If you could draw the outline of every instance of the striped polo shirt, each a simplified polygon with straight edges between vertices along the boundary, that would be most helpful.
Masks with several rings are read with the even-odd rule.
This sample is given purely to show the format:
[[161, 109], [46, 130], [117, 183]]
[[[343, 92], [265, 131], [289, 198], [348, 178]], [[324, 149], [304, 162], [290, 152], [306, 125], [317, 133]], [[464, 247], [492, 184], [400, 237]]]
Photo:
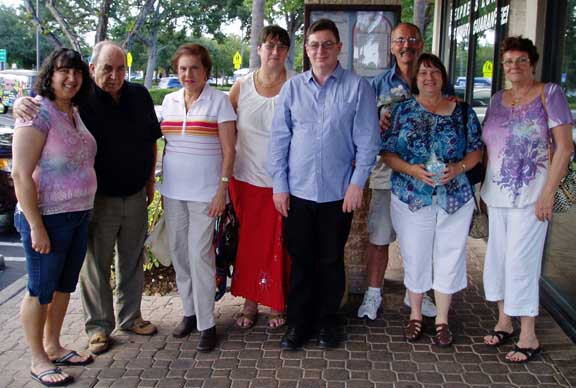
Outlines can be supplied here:
[[222, 162], [222, 151], [219, 139], [219, 123], [236, 120], [236, 115], [227, 95], [210, 87], [207, 83], [202, 92], [186, 113], [184, 94], [184, 88], [165, 96], [162, 107], [161, 131], [167, 142], [163, 162], [163, 177], [160, 192], [165, 196], [172, 199], [203, 202], [210, 202], [217, 191], [220, 181]]

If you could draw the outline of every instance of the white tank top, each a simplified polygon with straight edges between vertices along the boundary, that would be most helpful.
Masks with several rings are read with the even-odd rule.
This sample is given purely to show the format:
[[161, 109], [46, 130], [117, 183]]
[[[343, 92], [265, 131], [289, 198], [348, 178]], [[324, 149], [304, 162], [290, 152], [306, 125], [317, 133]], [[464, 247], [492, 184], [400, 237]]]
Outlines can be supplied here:
[[[241, 78], [237, 109], [237, 129], [236, 158], [234, 168], [234, 177], [239, 180], [260, 187], [272, 187], [272, 179], [268, 174], [266, 170], [270, 129], [274, 113], [275, 103], [278, 97], [264, 97], [257, 92], [254, 83], [254, 71]], [[287, 70], [287, 79], [294, 75], [293, 71]]]

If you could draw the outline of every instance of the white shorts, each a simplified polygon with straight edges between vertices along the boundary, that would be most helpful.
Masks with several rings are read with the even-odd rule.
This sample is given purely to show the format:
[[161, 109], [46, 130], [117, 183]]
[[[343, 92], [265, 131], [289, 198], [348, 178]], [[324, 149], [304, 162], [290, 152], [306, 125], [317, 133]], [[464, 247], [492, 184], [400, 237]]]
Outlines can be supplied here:
[[504, 314], [511, 316], [526, 316], [533, 317], [538, 315], [539, 301], [539, 283], [543, 253], [547, 230], [548, 222], [539, 221], [535, 215], [535, 206], [531, 205], [523, 208], [504, 208], [488, 207], [489, 225], [489, 235], [484, 263], [483, 282], [487, 301], [504, 301]]
[[396, 237], [392, 224], [390, 213], [391, 189], [372, 189], [372, 194], [369, 211], [368, 220], [369, 243], [380, 246], [388, 245], [395, 241]]
[[431, 289], [447, 294], [453, 294], [467, 287], [466, 266], [466, 245], [470, 223], [475, 205], [473, 199], [470, 200], [454, 213], [448, 214], [438, 206], [434, 197], [431, 205], [412, 212], [407, 205], [393, 195], [391, 202], [391, 216], [394, 227], [398, 235], [404, 270], [404, 283], [407, 289], [416, 293], [424, 293]]

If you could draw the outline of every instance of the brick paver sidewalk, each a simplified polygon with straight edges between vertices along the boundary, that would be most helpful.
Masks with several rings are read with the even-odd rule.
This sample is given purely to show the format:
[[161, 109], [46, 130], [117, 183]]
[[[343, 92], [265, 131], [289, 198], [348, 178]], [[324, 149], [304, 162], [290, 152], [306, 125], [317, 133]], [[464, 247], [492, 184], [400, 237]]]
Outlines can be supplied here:
[[[327, 351], [318, 350], [312, 342], [299, 352], [282, 352], [277, 345], [283, 333], [267, 331], [263, 315], [252, 330], [243, 331], [233, 327], [233, 317], [240, 310], [242, 301], [227, 294], [217, 305], [217, 324], [221, 341], [217, 350], [207, 354], [196, 353], [198, 333], [183, 339], [172, 338], [169, 334], [182, 315], [178, 296], [146, 297], [143, 306], [145, 317], [159, 326], [159, 334], [152, 337], [142, 337], [121, 332], [114, 333], [115, 344], [111, 351], [97, 357], [93, 365], [65, 369], [77, 379], [73, 387], [229, 387], [237, 388], [276, 387], [284, 388], [295, 387], [359, 388], [370, 387], [439, 387], [448, 388], [471, 387], [576, 387], [576, 347], [546, 312], [542, 311], [537, 323], [538, 334], [545, 352], [526, 365], [511, 365], [503, 362], [503, 354], [512, 348], [511, 344], [496, 349], [482, 345], [482, 336], [493, 327], [496, 315], [495, 306], [484, 301], [481, 280], [481, 261], [485, 247], [483, 242], [471, 240], [469, 247], [469, 287], [454, 297], [451, 322], [455, 336], [455, 345], [447, 349], [438, 349], [432, 346], [433, 321], [428, 322], [426, 334], [414, 344], [406, 343], [402, 337], [402, 326], [409, 310], [400, 305], [404, 294], [396, 248], [392, 257], [385, 288], [383, 310], [375, 322], [356, 319], [355, 312], [360, 301], [358, 296], [351, 297], [343, 313], [347, 339], [338, 349]], [[26, 283], [22, 282], [0, 293], [0, 387], [38, 387], [29, 377], [29, 360], [18, 315], [23, 290], [17, 289]], [[74, 294], [64, 326], [64, 343], [75, 349], [83, 349], [88, 341], [83, 331], [82, 309], [78, 294]]]

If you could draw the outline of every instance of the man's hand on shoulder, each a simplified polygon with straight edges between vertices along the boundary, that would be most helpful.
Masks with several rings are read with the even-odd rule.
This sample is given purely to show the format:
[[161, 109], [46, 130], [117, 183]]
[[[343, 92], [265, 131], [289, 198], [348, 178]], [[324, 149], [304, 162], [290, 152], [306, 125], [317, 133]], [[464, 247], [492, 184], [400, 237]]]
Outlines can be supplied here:
[[42, 97], [38, 96], [34, 98], [28, 96], [26, 97], [21, 97], [15, 100], [13, 108], [13, 113], [16, 118], [25, 121], [30, 121], [36, 118], [40, 109]]
[[383, 133], [391, 127], [391, 114], [390, 112], [386, 112], [382, 114], [382, 115], [379, 122], [380, 126], [380, 131], [381, 135]]
[[276, 193], [274, 194], [273, 195], [273, 201], [276, 209], [282, 216], [287, 217], [288, 215], [288, 211], [290, 207], [289, 201], [290, 201], [289, 197], [289, 193]]
[[362, 187], [355, 184], [350, 184], [346, 192], [344, 199], [342, 208], [343, 212], [348, 213], [352, 212], [360, 208], [362, 204], [363, 191]]

